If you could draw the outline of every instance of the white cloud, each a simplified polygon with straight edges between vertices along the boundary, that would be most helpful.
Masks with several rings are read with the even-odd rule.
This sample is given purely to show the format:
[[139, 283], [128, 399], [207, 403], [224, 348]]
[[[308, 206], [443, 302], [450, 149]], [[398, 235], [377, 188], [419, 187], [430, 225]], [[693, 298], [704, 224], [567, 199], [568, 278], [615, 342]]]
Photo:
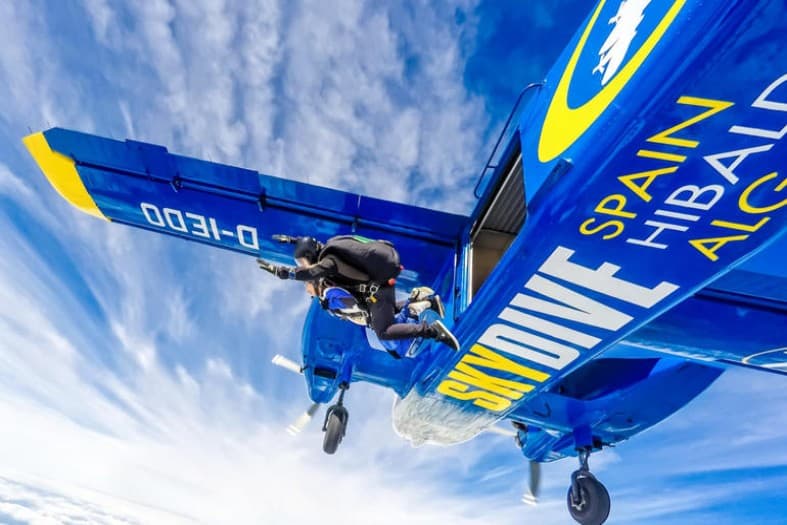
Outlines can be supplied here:
[[131, 114], [128, 103], [124, 101], [119, 101], [119, 108], [121, 112], [125, 128], [126, 137], [131, 138], [136, 137], [136, 133], [135, 129], [133, 116]]
[[27, 183], [12, 173], [10, 169], [4, 164], [0, 163], [0, 194], [14, 197], [18, 200], [30, 204], [34, 195], [33, 191]]
[[[135, 524], [143, 522], [119, 514], [127, 514], [125, 509], [131, 507], [144, 517], [144, 522], [160, 522], [163, 518], [172, 523], [186, 522], [175, 515], [161, 512], [94, 492], [88, 494], [88, 499], [80, 498], [87, 491], [71, 490], [64, 492], [47, 490], [47, 482], [41, 479], [31, 478], [19, 473], [12, 473], [14, 480], [0, 478], [0, 520], [6, 521], [10, 518], [15, 523], [30, 523], [38, 525], [56, 525], [60, 524], [95, 523], [104, 525]], [[106, 507], [124, 509], [119, 513], [107, 512]], [[96, 505], [90, 501], [97, 499], [102, 503]], [[19, 482], [26, 478], [26, 483]]]
[[49, 33], [45, 18], [40, 15], [47, 10], [45, 5], [36, 5], [33, 1], [25, 4], [3, 3], [0, 7], [0, 19], [11, 20], [0, 36], [0, 77], [4, 78], [0, 85], [0, 100], [4, 100], [2, 118], [11, 135], [20, 137], [27, 133], [28, 126], [34, 130], [67, 123], [86, 131], [94, 130], [94, 121], [78, 102], [84, 96], [83, 85], [84, 78], [69, 73], [58, 60], [59, 44], [41, 36]]
[[[413, 201], [410, 185], [415, 186], [417, 201], [418, 190], [439, 188], [450, 190], [467, 184], [481, 145], [479, 133], [485, 119], [481, 105], [467, 94], [462, 85], [463, 68], [456, 29], [445, 23], [444, 13], [448, 10], [421, 5], [415, 10], [390, 8], [356, 1], [346, 1], [339, 7], [322, 3], [307, 3], [298, 9], [285, 43], [284, 90], [287, 97], [284, 106], [287, 116], [284, 127], [285, 175], [341, 188], [350, 187], [359, 191], [396, 200]], [[449, 202], [438, 203], [458, 211], [467, 205], [467, 201]], [[406, 28], [392, 27], [393, 17]], [[408, 68], [410, 61], [420, 65]], [[435, 205], [421, 200], [420, 205]]]

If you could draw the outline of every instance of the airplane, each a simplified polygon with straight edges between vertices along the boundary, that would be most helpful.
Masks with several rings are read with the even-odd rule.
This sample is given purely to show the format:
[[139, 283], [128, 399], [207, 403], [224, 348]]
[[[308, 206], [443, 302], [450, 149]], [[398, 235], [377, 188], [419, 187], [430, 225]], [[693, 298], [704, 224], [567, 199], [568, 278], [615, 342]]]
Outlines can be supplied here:
[[397, 360], [372, 346], [363, 327], [331, 317], [314, 302], [304, 322], [301, 364], [276, 356], [275, 363], [302, 374], [313, 406], [291, 430], [295, 432], [324, 404], [332, 403], [324, 418], [324, 451], [335, 452], [348, 428], [349, 413], [343, 400], [352, 382], [368, 382], [394, 391], [393, 425], [411, 443], [457, 444], [510, 422], [518, 445], [531, 467], [531, 499], [537, 493], [540, 463], [576, 456], [579, 466], [570, 479], [566, 504], [573, 519], [584, 525], [602, 525], [610, 515], [610, 495], [588, 466], [591, 454], [634, 437], [679, 410], [711, 385], [729, 367], [742, 367], [787, 376], [787, 264], [787, 200], [787, 56], [783, 52], [783, 2], [776, 0], [599, 0], [543, 81], [523, 89], [473, 190], [478, 202], [469, 215], [452, 214], [288, 180], [245, 169], [171, 154], [165, 147], [131, 140], [119, 141], [55, 127], [23, 138], [26, 146], [55, 189], [72, 205], [98, 218], [249, 255], [268, 264], [292, 264], [292, 246], [279, 240], [306, 234], [324, 240], [343, 233], [393, 241], [405, 265], [396, 287], [431, 286], [444, 299], [446, 323], [460, 341], [459, 352], [429, 340], [415, 341], [407, 357]]

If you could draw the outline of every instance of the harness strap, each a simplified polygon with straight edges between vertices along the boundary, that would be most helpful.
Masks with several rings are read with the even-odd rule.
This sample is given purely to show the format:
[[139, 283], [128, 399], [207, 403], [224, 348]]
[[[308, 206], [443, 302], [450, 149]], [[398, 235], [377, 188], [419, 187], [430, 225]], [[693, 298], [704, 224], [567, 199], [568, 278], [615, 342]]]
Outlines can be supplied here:
[[379, 284], [372, 282], [370, 283], [366, 283], [350, 286], [345, 288], [350, 288], [354, 291], [357, 292], [366, 303], [375, 303], [377, 300], [375, 296], [381, 287]]
[[354, 289], [362, 294], [367, 294], [373, 296], [380, 289], [380, 285], [373, 283], [366, 284], [360, 284], [355, 286]]

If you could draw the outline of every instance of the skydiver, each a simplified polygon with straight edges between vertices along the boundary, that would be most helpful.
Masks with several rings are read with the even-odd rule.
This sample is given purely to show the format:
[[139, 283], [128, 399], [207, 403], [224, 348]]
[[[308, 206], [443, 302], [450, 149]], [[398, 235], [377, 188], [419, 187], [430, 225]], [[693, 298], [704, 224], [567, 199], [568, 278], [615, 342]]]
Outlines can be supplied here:
[[[321, 307], [334, 316], [361, 326], [367, 329], [366, 335], [370, 345], [374, 348], [381, 348], [397, 359], [405, 356], [411, 347], [412, 339], [380, 340], [369, 327], [369, 312], [360, 305], [356, 297], [345, 289], [323, 281], [309, 281], [305, 282], [307, 294], [320, 301]], [[419, 322], [420, 315], [428, 309], [434, 310], [438, 316], [443, 317], [444, 311], [443, 306], [439, 298], [431, 288], [425, 287], [419, 287], [412, 290], [410, 295], [406, 300], [397, 302], [394, 324], [403, 323], [413, 324]]]
[[[349, 264], [333, 253], [328, 253], [323, 244], [311, 237], [298, 237], [295, 243], [294, 257], [297, 267], [275, 266], [270, 271], [280, 278], [302, 281], [318, 281], [323, 279], [332, 284], [350, 291], [369, 315], [369, 325], [381, 341], [420, 338], [432, 339], [444, 343], [456, 351], [460, 348], [456, 338], [440, 320], [428, 324], [424, 322], [418, 323], [396, 322], [395, 316], [397, 312], [394, 284], [389, 281], [378, 283], [373, 282], [367, 273]], [[419, 300], [427, 300], [438, 310], [442, 310], [442, 303], [437, 295], [430, 297], [419, 297]]]

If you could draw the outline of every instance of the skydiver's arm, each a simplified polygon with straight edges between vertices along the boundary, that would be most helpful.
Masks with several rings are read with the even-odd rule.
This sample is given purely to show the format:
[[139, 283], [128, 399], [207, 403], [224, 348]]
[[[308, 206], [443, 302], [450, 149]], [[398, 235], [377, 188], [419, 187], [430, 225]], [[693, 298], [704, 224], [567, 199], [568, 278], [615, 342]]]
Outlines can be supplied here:
[[335, 275], [337, 267], [335, 261], [329, 257], [328, 257], [313, 265], [304, 267], [296, 267], [294, 270], [294, 279], [300, 281], [311, 281], [333, 276]]
[[278, 266], [276, 274], [279, 278], [286, 279], [292, 279], [300, 281], [311, 281], [335, 275], [336, 271], [336, 263], [329, 257], [313, 265], [301, 267], [294, 267]]

